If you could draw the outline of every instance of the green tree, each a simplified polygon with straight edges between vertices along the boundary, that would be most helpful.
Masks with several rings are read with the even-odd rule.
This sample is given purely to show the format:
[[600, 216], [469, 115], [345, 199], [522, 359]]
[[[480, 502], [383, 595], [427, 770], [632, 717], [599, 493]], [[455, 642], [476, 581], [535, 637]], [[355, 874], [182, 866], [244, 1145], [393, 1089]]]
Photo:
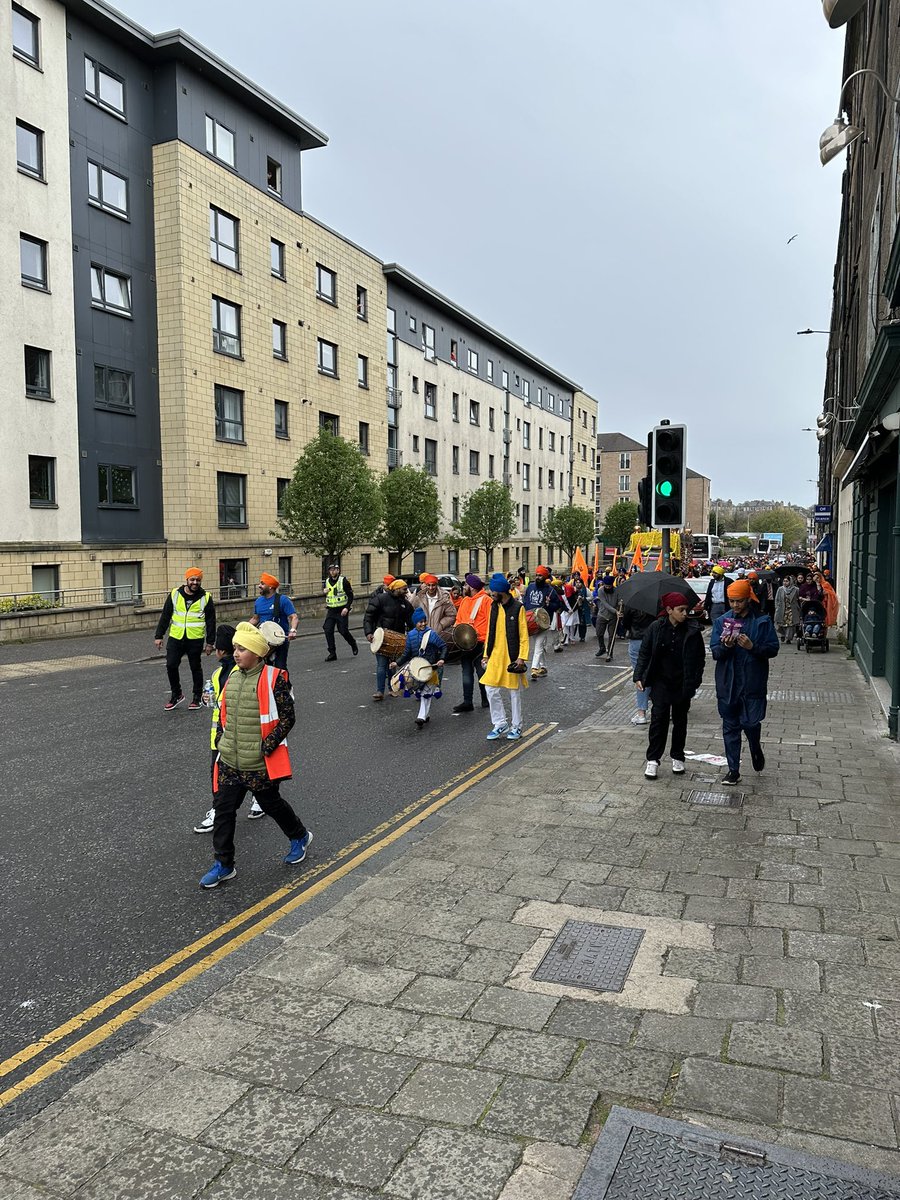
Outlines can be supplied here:
[[372, 544], [398, 556], [398, 572], [402, 570], [403, 560], [408, 554], [438, 541], [441, 521], [441, 506], [437, 487], [433, 478], [423, 470], [408, 465], [389, 472], [378, 483], [382, 504], [382, 520]]
[[477, 490], [465, 497], [459, 519], [452, 525], [450, 533], [444, 539], [446, 544], [454, 548], [470, 548], [484, 551], [487, 563], [491, 561], [494, 547], [513, 536], [517, 530], [514, 507], [509, 490], [498, 480], [484, 482]]
[[295, 465], [293, 476], [282, 497], [282, 511], [272, 535], [296, 543], [308, 553], [338, 559], [351, 547], [371, 543], [381, 518], [382, 502], [378, 484], [359, 447], [325, 429], [320, 429], [316, 438], [309, 443]]
[[[594, 514], [583, 508], [570, 504], [555, 509], [547, 515], [540, 530], [540, 538], [550, 546], [559, 546], [564, 553], [566, 562], [570, 564], [577, 546], [586, 547], [595, 538]], [[636, 504], [628, 506], [636, 513]]]
[[628, 543], [638, 519], [638, 505], [630, 501], [623, 500], [612, 505], [608, 510], [605, 517], [601, 536], [605, 543], [616, 546], [621, 551]]
[[776, 532], [784, 534], [784, 550], [799, 547], [806, 539], [806, 523], [803, 517], [792, 509], [784, 507], [777, 507], [761, 512], [754, 513], [750, 520], [750, 530], [754, 533]]

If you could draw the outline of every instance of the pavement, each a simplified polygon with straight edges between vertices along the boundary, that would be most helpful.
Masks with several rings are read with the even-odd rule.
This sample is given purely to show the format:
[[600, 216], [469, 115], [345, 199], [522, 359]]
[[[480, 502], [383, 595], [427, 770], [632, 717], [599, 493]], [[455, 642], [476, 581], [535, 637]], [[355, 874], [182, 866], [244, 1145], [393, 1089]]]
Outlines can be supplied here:
[[[723, 769], [694, 758], [677, 778], [665, 760], [656, 783], [642, 777], [646, 731], [629, 725], [629, 691], [601, 695], [595, 714], [541, 742], [502, 771], [461, 794], [337, 886], [270, 926], [242, 965], [239, 952], [139, 1015], [144, 1035], [0, 1140], [0, 1194], [6, 1200], [58, 1197], [176, 1200], [355, 1200], [375, 1196], [445, 1200], [569, 1200], [612, 1104], [623, 1105], [899, 1176], [900, 941], [900, 751], [884, 737], [869, 687], [838, 645], [826, 656], [783, 650], [772, 666], [764, 774], [745, 773], [739, 809], [692, 802], [697, 792], [714, 793]], [[534, 980], [533, 972], [568, 919], [644, 931], [620, 993]], [[710, 662], [692, 710], [688, 746], [695, 754], [721, 751]]]

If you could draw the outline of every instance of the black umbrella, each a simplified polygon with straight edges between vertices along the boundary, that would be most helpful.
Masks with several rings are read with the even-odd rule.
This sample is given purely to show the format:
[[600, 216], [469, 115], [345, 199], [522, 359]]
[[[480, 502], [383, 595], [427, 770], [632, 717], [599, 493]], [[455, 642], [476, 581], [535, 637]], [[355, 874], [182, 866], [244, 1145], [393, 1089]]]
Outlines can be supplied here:
[[774, 574], [780, 579], [787, 575], [796, 575], [799, 570], [808, 575], [810, 573], [810, 569], [799, 563], [786, 563], [780, 564], [773, 569]]
[[661, 598], [665, 593], [676, 592], [683, 596], [689, 609], [693, 609], [700, 601], [697, 594], [687, 581], [669, 574], [655, 571], [635, 574], [617, 589], [616, 600], [626, 606], [655, 616], [661, 611], [662, 605]]

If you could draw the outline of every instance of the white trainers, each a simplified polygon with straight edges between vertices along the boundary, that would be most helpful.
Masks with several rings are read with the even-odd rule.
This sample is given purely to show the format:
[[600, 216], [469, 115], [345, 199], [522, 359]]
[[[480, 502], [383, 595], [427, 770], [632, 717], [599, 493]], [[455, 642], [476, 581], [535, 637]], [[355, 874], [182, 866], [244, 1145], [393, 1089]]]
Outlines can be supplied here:
[[658, 774], [659, 763], [652, 760], [647, 760], [645, 768], [645, 778], [657, 780]]
[[210, 808], [203, 819], [193, 827], [193, 833], [200, 834], [211, 833], [213, 829], [215, 810], [214, 808]]
[[266, 815], [258, 803], [255, 797], [254, 797], [247, 815], [249, 820], [258, 819]]
[[675, 774], [680, 774], [685, 772], [685, 761], [674, 759], [672, 761], [672, 772]]
[[647, 725], [647, 718], [646, 713], [642, 711], [637, 711], [632, 717], [630, 722], [634, 725]]

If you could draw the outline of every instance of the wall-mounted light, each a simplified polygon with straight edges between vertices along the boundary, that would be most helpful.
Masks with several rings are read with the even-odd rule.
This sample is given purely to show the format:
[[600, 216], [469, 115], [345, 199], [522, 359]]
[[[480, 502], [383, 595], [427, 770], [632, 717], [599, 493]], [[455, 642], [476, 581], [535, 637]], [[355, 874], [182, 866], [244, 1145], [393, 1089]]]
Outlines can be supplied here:
[[850, 74], [842, 85], [839, 95], [837, 116], [834, 123], [825, 130], [819, 140], [820, 161], [824, 166], [839, 154], [849, 145], [863, 135], [864, 129], [860, 126], [854, 126], [843, 119], [842, 99], [847, 86], [856, 77], [869, 74], [873, 76], [890, 102], [897, 104], [900, 98], [892, 96], [878, 72], [870, 68], [862, 68]]

